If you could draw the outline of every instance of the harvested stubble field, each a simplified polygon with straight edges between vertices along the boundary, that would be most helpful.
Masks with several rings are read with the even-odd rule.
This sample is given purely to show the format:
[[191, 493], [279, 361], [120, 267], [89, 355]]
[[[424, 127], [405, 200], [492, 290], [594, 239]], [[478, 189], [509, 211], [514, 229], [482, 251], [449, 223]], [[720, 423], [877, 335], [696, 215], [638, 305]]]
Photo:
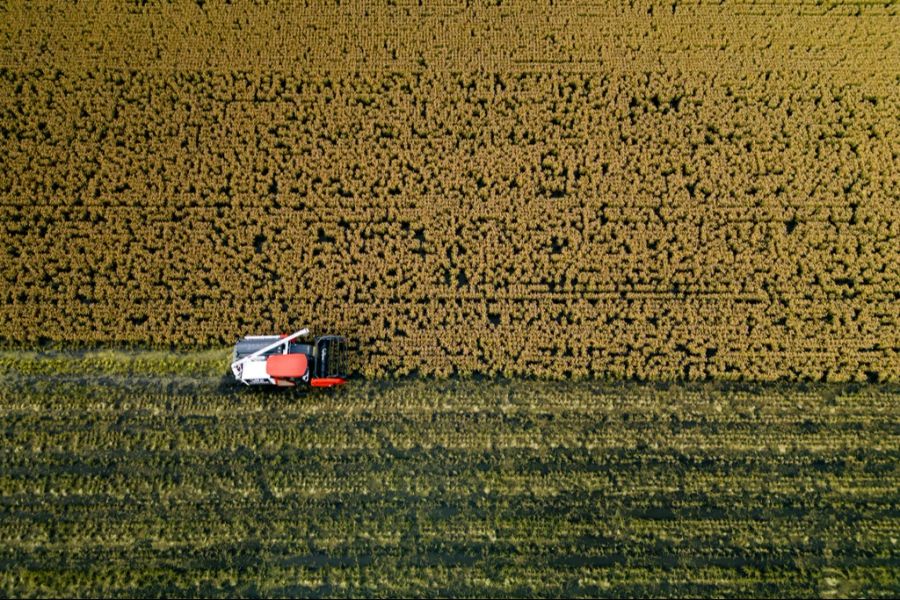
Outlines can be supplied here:
[[299, 323], [348, 334], [359, 347], [358, 370], [368, 375], [472, 373], [566, 377], [602, 375], [650, 378], [894, 380], [900, 370], [900, 196], [900, 71], [898, 3], [793, 2], [659, 3], [406, 2], [295, 5], [195, 3], [11, 3], [0, 10], [0, 339], [9, 344], [128, 344], [216, 346], [246, 333], [288, 329]]
[[409, 379], [396, 383], [362, 382], [325, 394], [246, 393], [221, 382], [221, 356], [105, 353], [27, 357], [0, 354], [0, 595], [5, 596], [466, 596], [776, 596], [895, 597], [900, 589], [897, 494], [900, 435], [896, 412], [900, 391], [896, 386], [844, 384], [775, 385], [717, 384], [670, 385], [494, 381], [487, 383]]

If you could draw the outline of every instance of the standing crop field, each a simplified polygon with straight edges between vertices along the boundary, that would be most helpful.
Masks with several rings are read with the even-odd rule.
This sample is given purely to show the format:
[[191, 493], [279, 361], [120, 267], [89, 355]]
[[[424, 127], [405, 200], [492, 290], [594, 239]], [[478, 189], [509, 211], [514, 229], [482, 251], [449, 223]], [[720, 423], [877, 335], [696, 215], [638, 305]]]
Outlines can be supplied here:
[[11, 3], [0, 8], [0, 337], [4, 344], [218, 346], [246, 333], [287, 330], [298, 323], [347, 334], [358, 346], [357, 370], [367, 375], [481, 373], [565, 378], [595, 375], [657, 379], [732, 379], [895, 380], [900, 369], [900, 196], [900, 24], [897, 3], [767, 2], [430, 2], [238, 3]]
[[900, 514], [897, 503], [900, 432], [896, 411], [900, 390], [883, 385], [737, 386], [492, 381], [488, 383], [410, 379], [398, 383], [362, 382], [325, 394], [250, 393], [222, 383], [221, 361], [212, 354], [103, 353], [30, 356], [0, 354], [0, 594], [4, 596], [474, 596], [735, 596], [895, 597], [900, 589]]

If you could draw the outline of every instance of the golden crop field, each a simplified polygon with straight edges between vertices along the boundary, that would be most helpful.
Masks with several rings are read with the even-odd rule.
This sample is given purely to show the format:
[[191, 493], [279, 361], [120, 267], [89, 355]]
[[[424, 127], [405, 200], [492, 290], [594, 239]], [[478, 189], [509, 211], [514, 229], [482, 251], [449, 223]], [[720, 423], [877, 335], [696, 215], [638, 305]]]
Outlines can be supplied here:
[[297, 324], [346, 335], [356, 344], [357, 370], [365, 375], [479, 373], [554, 377], [609, 376], [651, 378], [893, 380], [900, 371], [900, 69], [898, 4], [806, 2], [360, 2], [246, 3], [154, 2], [6, 3], [0, 12], [0, 340], [9, 346], [114, 344], [221, 347], [242, 334], [289, 330]]

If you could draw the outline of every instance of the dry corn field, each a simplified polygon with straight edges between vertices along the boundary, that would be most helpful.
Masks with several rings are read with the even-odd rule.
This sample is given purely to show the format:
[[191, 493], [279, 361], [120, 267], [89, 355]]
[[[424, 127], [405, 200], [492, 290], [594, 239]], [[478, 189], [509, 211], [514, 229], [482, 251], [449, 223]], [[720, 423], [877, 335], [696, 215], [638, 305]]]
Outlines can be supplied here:
[[217, 347], [243, 334], [287, 330], [300, 323], [349, 336], [357, 347], [357, 371], [366, 375], [474, 373], [563, 377], [598, 376], [681, 379], [897, 380], [900, 342], [900, 23], [897, 3], [759, 2], [464, 2], [287, 3], [7, 3], [0, 7], [0, 340], [11, 346], [123, 344]]
[[728, 385], [706, 383], [661, 385], [412, 379], [401, 382], [358, 382], [329, 394], [247, 393], [221, 384], [221, 359], [214, 356], [106, 353], [36, 357], [0, 352], [0, 596], [129, 597], [510, 597], [699, 597], [895, 597], [900, 589], [897, 494], [900, 435], [896, 412], [900, 389], [882, 384]]

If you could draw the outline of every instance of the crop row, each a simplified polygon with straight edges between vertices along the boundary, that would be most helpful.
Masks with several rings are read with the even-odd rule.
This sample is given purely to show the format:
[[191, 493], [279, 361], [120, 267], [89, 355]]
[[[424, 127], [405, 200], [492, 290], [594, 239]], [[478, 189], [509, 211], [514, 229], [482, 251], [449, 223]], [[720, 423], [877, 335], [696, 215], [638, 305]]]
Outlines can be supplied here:
[[314, 78], [282, 87], [270, 101], [226, 101], [209, 90], [236, 95], [251, 79], [110, 71], [91, 78], [7, 71], [2, 79], [15, 102], [5, 108], [2, 131], [10, 151], [2, 181], [4, 248], [0, 330], [7, 342], [110, 342], [193, 345], [228, 343], [239, 335], [306, 324], [350, 335], [359, 350], [357, 368], [373, 376], [397, 371], [534, 373], [553, 376], [599, 374], [662, 378], [674, 377], [877, 379], [896, 371], [897, 220], [891, 145], [897, 96], [867, 96], [860, 88], [800, 85], [786, 78], [737, 82], [723, 89], [700, 77], [693, 87], [683, 80], [532, 74], [475, 79], [450, 75]]
[[897, 430], [892, 416], [898, 390], [883, 386], [658, 386], [506, 382], [476, 383], [410, 380], [392, 385], [360, 383], [332, 394], [273, 395], [220, 386], [215, 378], [186, 378], [180, 389], [159, 393], [171, 382], [168, 376], [105, 375], [29, 375], [35, 368], [11, 366], [0, 384], [4, 447], [0, 455], [0, 585], [5, 596], [26, 593], [224, 595], [234, 594], [423, 595], [641, 595], [645, 593], [798, 594], [836, 589], [849, 596], [881, 595], [896, 587], [895, 542]]

